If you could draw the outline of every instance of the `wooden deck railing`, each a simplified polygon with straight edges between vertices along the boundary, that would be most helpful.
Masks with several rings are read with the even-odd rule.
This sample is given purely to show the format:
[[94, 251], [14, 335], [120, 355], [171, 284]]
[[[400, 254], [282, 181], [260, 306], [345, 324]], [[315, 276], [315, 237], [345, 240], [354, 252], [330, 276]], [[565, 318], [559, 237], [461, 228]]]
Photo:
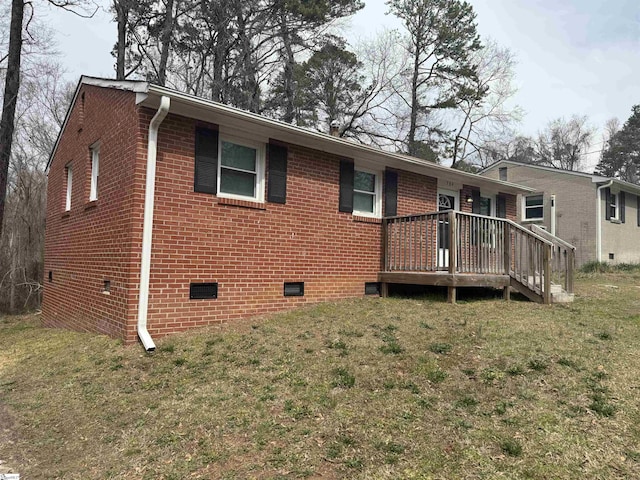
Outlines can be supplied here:
[[[383, 268], [385, 272], [422, 272], [427, 273], [446, 272], [453, 274], [509, 275], [519, 286], [523, 286], [545, 303], [550, 303], [552, 270], [551, 265], [553, 242], [509, 220], [449, 210], [416, 215], [389, 217], [383, 219], [383, 243], [384, 251]], [[571, 270], [566, 275], [572, 279], [574, 274]]]
[[551, 276], [553, 282], [561, 285], [567, 293], [574, 293], [575, 257], [575, 253], [576, 247], [561, 239], [553, 235], [537, 225], [531, 225], [531, 231], [552, 243], [551, 264], [552, 273]]

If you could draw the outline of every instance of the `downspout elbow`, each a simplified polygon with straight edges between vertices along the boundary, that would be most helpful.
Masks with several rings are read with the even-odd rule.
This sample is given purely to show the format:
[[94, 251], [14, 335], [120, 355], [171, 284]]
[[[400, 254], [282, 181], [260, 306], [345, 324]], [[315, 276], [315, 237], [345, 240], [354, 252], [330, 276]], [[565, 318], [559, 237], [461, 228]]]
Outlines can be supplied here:
[[147, 324], [151, 252], [152, 242], [156, 168], [158, 131], [170, 108], [170, 97], [162, 96], [160, 105], [149, 126], [147, 152], [147, 164], [143, 226], [142, 252], [141, 263], [137, 329], [137, 333], [146, 351], [152, 353], [155, 349], [155, 344], [148, 331]]

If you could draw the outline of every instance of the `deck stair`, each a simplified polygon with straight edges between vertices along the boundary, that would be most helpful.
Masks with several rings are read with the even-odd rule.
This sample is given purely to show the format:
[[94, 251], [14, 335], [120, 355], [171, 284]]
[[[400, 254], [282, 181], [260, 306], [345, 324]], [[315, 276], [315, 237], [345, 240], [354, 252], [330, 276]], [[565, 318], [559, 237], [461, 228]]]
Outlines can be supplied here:
[[382, 231], [384, 252], [383, 267], [378, 278], [382, 285], [382, 293], [386, 295], [386, 285], [392, 283], [439, 285], [448, 287], [450, 301], [455, 302], [457, 287], [474, 286], [503, 288], [505, 298], [509, 298], [511, 290], [519, 292], [533, 301], [544, 303], [573, 301], [573, 284], [575, 248], [536, 226], [530, 230], [507, 219], [490, 217], [451, 210], [416, 215], [389, 217], [384, 218]]

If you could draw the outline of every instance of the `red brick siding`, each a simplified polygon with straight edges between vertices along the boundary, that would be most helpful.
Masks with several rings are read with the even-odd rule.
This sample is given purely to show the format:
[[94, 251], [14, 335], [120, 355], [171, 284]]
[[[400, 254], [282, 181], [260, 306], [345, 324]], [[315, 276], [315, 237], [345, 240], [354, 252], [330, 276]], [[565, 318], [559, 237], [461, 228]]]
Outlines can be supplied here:
[[[193, 191], [195, 120], [169, 115], [161, 125], [159, 135], [148, 322], [151, 335], [158, 336], [254, 314], [290, 308], [303, 303], [364, 295], [364, 282], [375, 282], [381, 266], [380, 222], [339, 212], [339, 157], [289, 144], [287, 204], [262, 204], [224, 199]], [[85, 106], [79, 100], [72, 113], [49, 172], [45, 274], [51, 269], [54, 280], [45, 284], [43, 311], [46, 325], [62, 325], [78, 330], [102, 332], [134, 343], [136, 332], [148, 127], [154, 111], [136, 108], [134, 93], [85, 86]], [[437, 179], [398, 170], [398, 215], [437, 211]], [[88, 146], [100, 140], [100, 177], [98, 202], [88, 205], [91, 162]], [[217, 300], [189, 300], [190, 282], [213, 282], [219, 283]], [[74, 167], [72, 211], [64, 215], [64, 170], [69, 161]], [[305, 297], [283, 297], [283, 282], [305, 281]], [[509, 196], [508, 213], [515, 219], [515, 196]], [[111, 280], [111, 295], [102, 294], [103, 280]]]
[[[376, 282], [381, 261], [380, 224], [357, 220], [350, 214], [338, 212], [339, 180], [339, 158], [294, 145], [289, 146], [286, 205], [266, 203], [260, 209], [238, 206], [212, 195], [193, 192], [193, 158], [195, 121], [170, 115], [162, 125], [159, 135], [158, 167], [148, 323], [151, 335], [161, 335], [193, 327], [264, 312], [284, 309], [307, 302], [364, 295], [364, 282]], [[218, 298], [214, 300], [189, 300], [189, 283], [218, 281]], [[305, 297], [283, 297], [283, 282], [305, 281]]]
[[[133, 171], [135, 158], [137, 126], [134, 93], [84, 86], [70, 116], [48, 175], [48, 198], [45, 249], [45, 268], [43, 314], [45, 324], [51, 326], [66, 326], [77, 330], [99, 332], [124, 338], [128, 299], [133, 288], [129, 279], [132, 237], [131, 230], [134, 215], [133, 206]], [[98, 200], [89, 204], [91, 161], [89, 146], [100, 141], [100, 170]], [[64, 213], [66, 187], [66, 167], [70, 164], [73, 170], [71, 211]], [[104, 280], [111, 280], [111, 293], [107, 295], [102, 293]], [[53, 282], [48, 281], [49, 270], [53, 276]]]

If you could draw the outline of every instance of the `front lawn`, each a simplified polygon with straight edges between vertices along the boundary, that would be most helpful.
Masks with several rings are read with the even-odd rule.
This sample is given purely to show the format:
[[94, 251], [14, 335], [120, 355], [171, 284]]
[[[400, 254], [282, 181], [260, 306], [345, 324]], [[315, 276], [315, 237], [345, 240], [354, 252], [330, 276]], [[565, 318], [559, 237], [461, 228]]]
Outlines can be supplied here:
[[162, 339], [153, 355], [145, 354], [140, 346], [125, 347], [107, 337], [41, 328], [38, 316], [0, 317], [0, 460], [27, 478], [146, 478], [150, 479], [219, 478], [346, 478], [379, 479], [476, 478], [640, 478], [640, 272], [583, 275], [577, 282], [577, 298], [574, 304], [546, 306], [526, 302], [479, 299], [450, 305], [439, 299], [365, 299], [325, 304]]

